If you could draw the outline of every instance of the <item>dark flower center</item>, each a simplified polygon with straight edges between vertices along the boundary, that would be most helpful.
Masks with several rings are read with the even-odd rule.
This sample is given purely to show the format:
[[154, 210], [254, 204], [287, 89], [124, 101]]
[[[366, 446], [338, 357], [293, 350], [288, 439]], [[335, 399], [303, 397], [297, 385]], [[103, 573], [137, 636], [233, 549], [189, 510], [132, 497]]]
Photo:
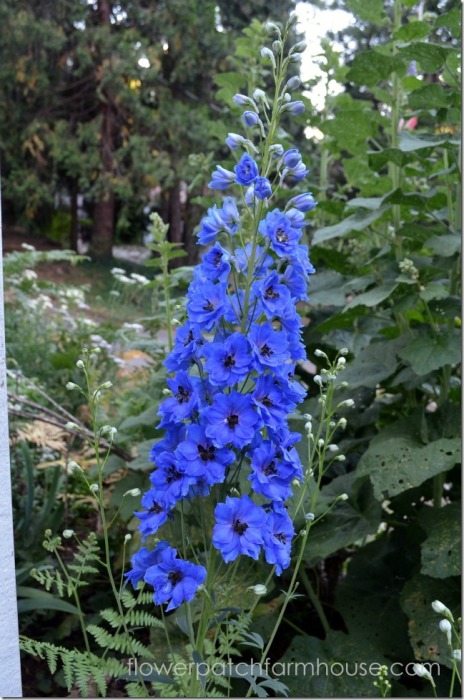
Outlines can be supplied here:
[[186, 346], [195, 339], [194, 338], [192, 331], [190, 330], [187, 337], [184, 341], [184, 346]]
[[181, 581], [182, 581], [183, 577], [182, 573], [177, 571], [173, 571], [168, 574], [168, 579], [174, 587], [176, 585]]
[[276, 299], [280, 297], [279, 293], [275, 291], [274, 287], [270, 286], [272, 287], [267, 288], [264, 295], [265, 299]]
[[264, 475], [269, 476], [275, 474], [277, 474], [277, 469], [275, 463], [275, 461], [273, 461], [267, 465], [263, 470]]
[[179, 385], [178, 388], [178, 392], [175, 397], [178, 401], [180, 403], [187, 403], [189, 400], [191, 393], [183, 387]]
[[288, 241], [288, 235], [282, 229], [278, 229], [276, 232], [276, 238], [278, 242], [283, 243], [284, 243]]
[[163, 507], [154, 501], [153, 500], [153, 505], [149, 508], [148, 512], [151, 513], [159, 514], [160, 513], [163, 511]]
[[222, 260], [222, 254], [221, 252], [217, 252], [214, 257], [213, 262], [213, 264], [218, 268]]
[[263, 405], [269, 408], [274, 406], [274, 404], [272, 400], [270, 399], [268, 395], [266, 395], [261, 401], [262, 405]]
[[169, 484], [180, 479], [181, 475], [174, 466], [170, 466], [166, 473], [166, 483]]
[[228, 368], [235, 365], [235, 360], [233, 356], [231, 355], [229, 355], [225, 358], [224, 365], [227, 369]]
[[207, 300], [207, 304], [203, 307], [203, 311], [204, 310], [209, 312], [214, 310], [214, 306], [211, 301]]
[[229, 428], [233, 429], [239, 422], [239, 417], [236, 415], [234, 414], [227, 417], [227, 423]]
[[215, 447], [213, 446], [206, 448], [202, 445], [198, 445], [198, 453], [203, 462], [212, 461], [215, 459]]
[[248, 524], [244, 523], [241, 522], [241, 521], [237, 519], [233, 521], [233, 525], [232, 527], [234, 532], [235, 532], [240, 536], [241, 536], [245, 533], [248, 528]]
[[281, 543], [286, 544], [286, 535], [283, 533], [274, 533], [274, 535]]
[[269, 357], [274, 354], [273, 350], [271, 350], [267, 344], [265, 344], [261, 347], [260, 354], [266, 357]]

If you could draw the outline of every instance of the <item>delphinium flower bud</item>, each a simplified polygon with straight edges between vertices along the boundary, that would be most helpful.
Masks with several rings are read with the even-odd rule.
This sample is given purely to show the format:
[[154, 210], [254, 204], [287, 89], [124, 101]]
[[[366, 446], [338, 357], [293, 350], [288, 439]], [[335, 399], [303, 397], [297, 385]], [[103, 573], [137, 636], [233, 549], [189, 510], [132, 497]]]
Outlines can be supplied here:
[[254, 126], [258, 123], [259, 119], [259, 116], [255, 112], [248, 110], [242, 114], [242, 121], [244, 125], [245, 126], [250, 128]]
[[354, 407], [355, 403], [353, 399], [346, 399], [338, 404], [337, 408], [347, 407], [351, 408]]
[[123, 494], [123, 497], [127, 496], [136, 497], [137, 497], [141, 494], [141, 490], [138, 488], [134, 488], [127, 491]]
[[236, 150], [240, 148], [244, 143], [246, 139], [242, 136], [234, 133], [229, 133], [225, 141], [226, 145], [232, 150]]
[[454, 621], [453, 615], [452, 614], [450, 610], [442, 603], [438, 600], [436, 600], [431, 603], [433, 609], [436, 613], [441, 614], [448, 618], [450, 621]]
[[294, 77], [290, 78], [285, 87], [289, 90], [296, 90], [300, 87], [301, 83], [301, 80], [296, 76], [292, 76]]
[[80, 369], [84, 369], [85, 366], [83, 361], [82, 360], [78, 360], [76, 363], [76, 367]]
[[237, 106], [241, 106], [241, 107], [249, 105], [252, 100], [248, 97], [239, 93], [234, 95], [233, 100], [233, 101]]
[[439, 626], [440, 629], [447, 637], [448, 644], [451, 645], [452, 628], [450, 623], [448, 619], [444, 619], [440, 621]]
[[305, 41], [301, 41], [299, 42], [298, 42], [290, 49], [289, 54], [292, 55], [295, 53], [302, 53], [306, 50], [307, 46], [306, 42]]
[[250, 590], [254, 592], [257, 596], [261, 596], [266, 595], [267, 591], [267, 589], [265, 585], [261, 584], [257, 584], [253, 586], [251, 586], [246, 590]]
[[291, 102], [286, 102], [281, 108], [281, 112], [290, 112], [292, 115], [297, 116], [303, 114], [306, 110], [304, 103], [301, 101], [295, 101]]
[[275, 67], [275, 58], [273, 53], [272, 50], [264, 46], [261, 50], [261, 57], [266, 60], [270, 60], [273, 64]]

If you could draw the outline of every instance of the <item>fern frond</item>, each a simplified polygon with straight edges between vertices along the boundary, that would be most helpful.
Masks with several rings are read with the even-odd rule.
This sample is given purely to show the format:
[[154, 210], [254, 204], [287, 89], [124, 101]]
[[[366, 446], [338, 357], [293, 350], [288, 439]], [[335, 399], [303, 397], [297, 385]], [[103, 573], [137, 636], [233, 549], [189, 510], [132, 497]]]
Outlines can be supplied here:
[[88, 625], [87, 630], [94, 638], [100, 647], [124, 653], [142, 656], [148, 658], [153, 658], [153, 655], [149, 648], [137, 640], [128, 638], [125, 634], [112, 634], [103, 628], [96, 625]]
[[64, 580], [62, 574], [56, 570], [52, 570], [48, 569], [35, 569], [31, 570], [31, 576], [44, 587], [47, 591], [54, 590], [62, 598], [72, 596], [72, 584]]
[[112, 609], [106, 609], [100, 612], [103, 619], [110, 624], [111, 628], [120, 628], [125, 623], [131, 627], [153, 627], [165, 629], [161, 620], [147, 611], [141, 610], [130, 610], [123, 618], [120, 613]]
[[149, 697], [148, 691], [145, 687], [138, 683], [134, 682], [129, 682], [126, 686], [126, 690], [129, 698], [145, 698]]

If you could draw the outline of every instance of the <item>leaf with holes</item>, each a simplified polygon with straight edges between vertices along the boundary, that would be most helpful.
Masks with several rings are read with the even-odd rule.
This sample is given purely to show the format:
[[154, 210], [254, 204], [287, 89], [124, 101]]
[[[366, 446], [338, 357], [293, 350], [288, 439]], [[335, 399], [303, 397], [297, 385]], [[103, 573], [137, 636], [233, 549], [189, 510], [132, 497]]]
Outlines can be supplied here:
[[421, 545], [421, 558], [422, 562], [421, 573], [432, 577], [441, 579], [451, 576], [459, 576], [461, 572], [461, 509], [459, 503], [454, 503], [441, 508], [431, 508], [423, 509], [419, 516], [419, 522], [429, 534], [427, 538]]
[[457, 618], [460, 614], [460, 584], [458, 578], [450, 578], [440, 581], [438, 587], [436, 579], [421, 575], [416, 575], [407, 582], [401, 594], [401, 605], [409, 620], [408, 628], [410, 640], [414, 650], [416, 661], [434, 661], [452, 667], [449, 657], [449, 651], [445, 635], [441, 632], [438, 625], [441, 618], [433, 611], [431, 604], [437, 598], [445, 604]]
[[374, 487], [374, 496], [381, 501], [386, 496], [391, 497], [411, 488], [418, 486], [428, 479], [440, 473], [450, 470], [460, 459], [460, 439], [440, 439], [422, 447], [417, 441], [407, 437], [389, 437], [385, 439], [377, 439], [373, 441], [358, 463], [357, 472], [359, 476], [368, 474]]

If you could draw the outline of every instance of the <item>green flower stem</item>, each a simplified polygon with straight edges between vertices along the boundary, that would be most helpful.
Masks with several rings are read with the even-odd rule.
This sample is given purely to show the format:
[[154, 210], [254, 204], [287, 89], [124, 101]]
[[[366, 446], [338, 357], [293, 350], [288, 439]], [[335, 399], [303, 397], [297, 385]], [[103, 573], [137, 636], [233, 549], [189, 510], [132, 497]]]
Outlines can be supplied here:
[[304, 568], [301, 568], [300, 573], [300, 578], [307, 592], [312, 604], [316, 611], [318, 615], [322, 625], [324, 629], [325, 634], [328, 635], [330, 631], [330, 627], [322, 605], [320, 602], [318, 597], [312, 586], [311, 582]]
[[55, 549], [54, 552], [61, 569], [68, 583], [71, 587], [73, 596], [76, 606], [78, 610], [78, 616], [86, 650], [86, 651], [90, 656], [91, 652], [90, 645], [86, 628], [84, 619], [84, 615], [82, 609], [79, 595], [77, 589], [73, 584], [69, 575], [68, 574], [67, 569], [57, 549]]
[[166, 312], [167, 330], [169, 351], [171, 351], [173, 347], [172, 326], [171, 304], [169, 270], [169, 262], [167, 256], [161, 253], [161, 258], [163, 281], [163, 286], [165, 301]]

